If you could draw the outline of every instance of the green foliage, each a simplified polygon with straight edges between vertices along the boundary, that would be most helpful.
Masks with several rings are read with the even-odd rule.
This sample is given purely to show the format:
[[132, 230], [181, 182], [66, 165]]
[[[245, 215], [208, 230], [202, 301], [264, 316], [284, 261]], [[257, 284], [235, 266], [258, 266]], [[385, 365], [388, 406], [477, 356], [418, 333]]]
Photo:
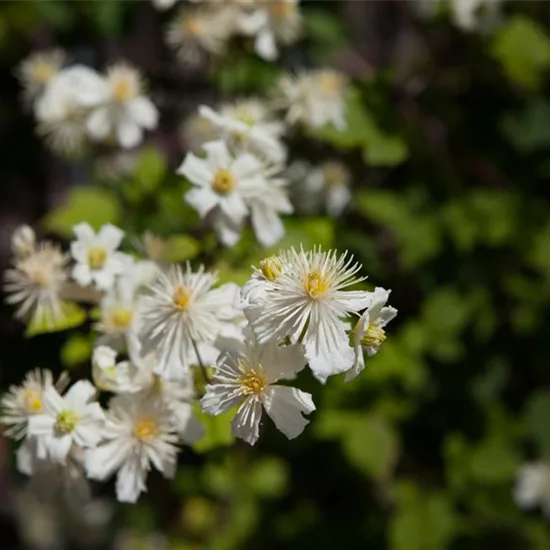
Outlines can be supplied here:
[[29, 338], [37, 335], [67, 330], [81, 325], [87, 319], [86, 312], [76, 304], [71, 302], [60, 302], [60, 315], [53, 319], [48, 316], [34, 315], [27, 326], [25, 334]]
[[48, 213], [42, 220], [42, 225], [47, 229], [69, 239], [73, 234], [73, 226], [84, 220], [97, 230], [106, 223], [119, 224], [121, 219], [120, 206], [114, 194], [104, 189], [85, 187], [77, 187], [70, 190], [66, 201], [60, 206]]
[[205, 435], [197, 442], [192, 446], [195, 451], [201, 453], [205, 453], [221, 447], [228, 446], [234, 443], [235, 439], [231, 433], [231, 421], [234, 416], [234, 410], [215, 416], [208, 415], [201, 410], [200, 407], [195, 407], [195, 413], [199, 421], [202, 425], [205, 431]]

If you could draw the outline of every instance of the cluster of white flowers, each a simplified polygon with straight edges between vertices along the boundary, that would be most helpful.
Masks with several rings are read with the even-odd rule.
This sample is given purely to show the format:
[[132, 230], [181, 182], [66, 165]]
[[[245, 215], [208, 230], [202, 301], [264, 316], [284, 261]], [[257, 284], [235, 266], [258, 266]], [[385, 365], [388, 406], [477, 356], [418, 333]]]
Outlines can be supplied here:
[[[190, 145], [203, 153], [202, 158], [188, 152], [177, 173], [187, 178], [193, 187], [185, 196], [185, 200], [204, 218], [210, 219], [222, 243], [228, 247], [238, 243], [245, 222], [249, 217], [257, 239], [261, 244], [268, 247], [277, 243], [285, 232], [279, 215], [293, 213], [293, 207], [288, 197], [288, 180], [283, 175], [286, 165], [287, 149], [283, 140], [287, 131], [297, 122], [315, 128], [330, 124], [341, 130], [346, 127], [345, 110], [346, 81], [337, 71], [327, 70], [305, 72], [296, 76], [285, 76], [280, 80], [272, 107], [258, 99], [251, 98], [223, 105], [216, 111], [207, 106], [201, 106], [197, 115], [193, 115], [186, 125], [184, 136]], [[349, 202], [349, 173], [337, 163], [327, 163], [303, 179], [308, 187], [316, 186], [306, 203], [314, 204], [322, 187], [327, 187], [327, 199], [331, 215], [338, 216]]]
[[37, 124], [38, 133], [46, 137], [51, 147], [57, 152], [70, 156], [82, 154], [92, 144], [130, 148], [137, 146], [142, 141], [144, 130], [154, 129], [157, 125], [159, 116], [156, 108], [144, 92], [142, 78], [138, 70], [124, 63], [112, 64], [103, 75], [81, 64], [65, 65], [65, 55], [57, 50], [33, 54], [20, 65], [19, 76], [24, 89], [24, 96], [32, 108]]
[[[116, 490], [119, 501], [134, 502], [145, 489], [147, 474], [154, 467], [166, 477], [174, 476], [181, 444], [191, 445], [202, 437], [203, 429], [192, 411], [198, 400], [195, 376], [204, 376], [207, 383], [199, 402], [205, 414], [216, 415], [235, 409], [232, 433], [253, 445], [259, 438], [263, 409], [287, 438], [297, 438], [309, 421], [303, 417], [316, 409], [311, 395], [286, 384], [308, 365], [314, 376], [323, 383], [332, 375], [347, 372], [346, 380], [355, 377], [364, 367], [364, 354], [375, 355], [386, 338], [384, 328], [397, 312], [386, 304], [389, 290], [347, 290], [364, 279], [357, 276], [361, 268], [348, 254], [339, 255], [334, 251], [288, 249], [262, 261], [242, 289], [230, 282], [217, 287], [217, 274], [185, 265], [164, 266], [151, 260], [139, 260], [118, 250], [125, 234], [109, 224], [96, 233], [84, 222], [74, 227], [75, 239], [70, 245], [73, 263], [51, 243], [37, 244], [33, 230], [23, 226], [13, 236], [15, 267], [7, 273], [8, 301], [20, 304], [19, 315], [33, 313], [53, 322], [62, 309], [63, 293], [99, 305], [98, 333], [91, 362], [91, 381], [81, 379], [68, 388], [65, 376], [54, 385], [52, 372], [37, 370], [29, 373], [21, 386], [15, 386], [3, 397], [1, 422], [6, 426], [6, 435], [22, 442], [17, 452], [18, 470], [34, 478], [46, 476], [69, 494], [89, 494], [88, 479], [103, 481], [116, 474]], [[249, 161], [244, 152], [234, 162], [223, 141], [209, 144], [207, 159], [186, 161], [187, 170], [200, 176], [221, 165], [237, 174]], [[100, 391], [113, 394], [105, 409], [97, 402]]]
[[[167, 29], [167, 42], [173, 46], [184, 63], [195, 64], [203, 60], [206, 55], [219, 55], [226, 51], [229, 41], [235, 37], [242, 37], [253, 41], [254, 52], [265, 60], [272, 61], [279, 57], [279, 45], [288, 45], [294, 43], [300, 36], [302, 28], [302, 19], [297, 0], [226, 0], [222, 2], [214, 0], [204, 0], [198, 5], [184, 5], [178, 9], [178, 13]], [[175, 0], [153, 0], [156, 7], [162, 10], [168, 9], [175, 4]]]

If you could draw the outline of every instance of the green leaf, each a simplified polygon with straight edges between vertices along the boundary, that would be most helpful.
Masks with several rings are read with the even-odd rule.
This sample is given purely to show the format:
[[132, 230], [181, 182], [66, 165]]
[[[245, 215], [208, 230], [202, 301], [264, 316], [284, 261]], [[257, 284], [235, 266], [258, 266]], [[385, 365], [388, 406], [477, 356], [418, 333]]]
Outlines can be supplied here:
[[268, 457], [255, 462], [249, 475], [249, 481], [252, 491], [258, 495], [265, 498], [277, 498], [283, 496], [288, 486], [288, 473], [286, 465], [282, 459], [275, 457]]
[[345, 31], [339, 19], [330, 11], [322, 9], [303, 9], [305, 32], [310, 39], [321, 42], [324, 45], [328, 45], [335, 46], [346, 42], [346, 38]]
[[101, 1], [92, 2], [89, 11], [90, 17], [95, 23], [98, 30], [103, 34], [107, 36], [114, 36], [120, 33], [122, 29], [123, 19], [126, 3], [118, 0]]
[[114, 195], [106, 190], [88, 187], [77, 187], [70, 190], [66, 202], [50, 212], [41, 220], [45, 228], [67, 238], [72, 238], [74, 225], [86, 220], [95, 230], [107, 223], [118, 224], [120, 220], [120, 208]]
[[501, 63], [505, 71], [510, 78], [528, 89], [536, 89], [540, 87], [544, 73], [550, 66], [550, 39], [542, 27], [528, 17], [521, 15], [517, 15], [510, 18], [508, 22], [497, 32], [491, 45], [491, 50], [496, 59]]
[[167, 239], [166, 246], [165, 257], [167, 261], [174, 263], [182, 262], [188, 260], [194, 259], [200, 253], [200, 243], [190, 235], [181, 234], [179, 235], [173, 235]]
[[334, 238], [334, 223], [332, 219], [326, 218], [303, 218], [299, 220], [293, 219], [288, 219], [285, 225], [286, 230], [285, 235], [279, 244], [270, 251], [268, 251], [263, 257], [276, 253], [280, 249], [286, 248], [292, 246], [299, 247], [301, 244], [306, 250], [318, 245], [323, 247], [324, 249], [328, 249], [333, 246]]
[[28, 324], [25, 334], [26, 337], [31, 337], [40, 334], [63, 331], [80, 325], [87, 319], [86, 312], [76, 304], [71, 302], [64, 302], [60, 304], [61, 314], [57, 320], [52, 323], [42, 316], [35, 315]]
[[365, 142], [363, 150], [363, 158], [366, 164], [374, 166], [393, 166], [401, 163], [408, 157], [408, 150], [407, 145], [401, 137], [379, 133], [376, 135], [370, 136]]
[[136, 181], [144, 191], [149, 192], [154, 191], [162, 182], [168, 168], [166, 159], [158, 149], [154, 147], [146, 147], [140, 154], [134, 169], [134, 176]]
[[550, 431], [548, 427], [548, 423], [550, 416], [550, 390], [540, 390], [531, 397], [527, 405], [524, 420], [527, 431], [536, 441], [542, 454], [550, 459]]
[[65, 367], [69, 368], [77, 366], [89, 360], [91, 356], [93, 347], [93, 341], [88, 337], [79, 334], [75, 334], [68, 339], [63, 346], [60, 354], [62, 363]]
[[234, 438], [231, 432], [231, 422], [235, 414], [235, 409], [216, 416], [209, 415], [203, 412], [201, 408], [197, 406], [195, 409], [195, 413], [199, 421], [205, 429], [205, 435], [197, 442], [191, 446], [197, 453], [204, 453], [220, 447], [224, 447], [233, 444]]
[[550, 147], [550, 104], [542, 98], [538, 98], [533, 101], [529, 102], [523, 110], [519, 112], [506, 113], [502, 118], [501, 123], [501, 129], [504, 135], [521, 154], [528, 154]]

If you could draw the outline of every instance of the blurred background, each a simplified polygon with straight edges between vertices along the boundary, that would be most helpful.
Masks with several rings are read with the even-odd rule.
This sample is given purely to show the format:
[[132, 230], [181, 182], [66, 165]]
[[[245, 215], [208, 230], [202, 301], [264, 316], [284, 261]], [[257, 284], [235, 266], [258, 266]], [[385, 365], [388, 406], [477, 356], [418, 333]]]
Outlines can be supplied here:
[[[550, 530], [542, 513], [519, 510], [512, 492], [521, 464], [550, 456], [550, 233], [550, 1], [497, 2], [481, 7], [475, 23], [465, 24], [450, 3], [423, 1], [302, 1], [305, 33], [300, 41], [284, 49], [278, 63], [266, 63], [245, 47], [236, 47], [223, 59], [190, 68], [179, 63], [163, 37], [173, 11], [158, 11], [150, 1], [2, 1], [0, 11], [0, 268], [9, 267], [11, 231], [24, 222], [66, 244], [72, 225], [80, 220], [113, 221], [135, 236], [150, 228], [162, 236], [190, 233], [185, 256], [215, 264], [225, 280], [246, 281], [250, 264], [266, 254], [249, 238], [225, 251], [195, 229], [197, 217], [181, 200], [182, 183], [173, 173], [189, 147], [184, 122], [198, 106], [250, 95], [266, 96], [280, 72], [306, 67], [332, 66], [349, 75], [355, 92], [348, 104], [354, 125], [342, 134], [325, 130], [290, 143], [291, 159], [304, 159], [315, 166], [328, 159], [343, 162], [350, 174], [352, 200], [340, 216], [331, 217], [320, 209], [287, 219], [284, 245], [302, 243], [351, 250], [363, 264], [371, 284], [393, 289], [390, 303], [400, 310], [382, 350], [352, 384], [336, 376], [324, 387], [305, 377], [301, 387], [313, 393], [318, 408], [301, 438], [289, 442], [267, 422], [257, 447], [231, 443], [223, 430], [199, 448], [183, 450], [174, 483], [152, 474], [148, 491], [135, 506], [116, 504], [111, 483], [95, 490], [97, 498], [84, 510], [67, 509], [60, 498], [39, 499], [15, 470], [12, 443], [0, 439], [0, 548], [17, 549], [215, 550], [332, 548], [386, 550], [550, 550]], [[98, 68], [123, 58], [137, 65], [147, 79], [150, 96], [161, 112], [160, 125], [140, 150], [122, 156], [68, 161], [52, 153], [35, 133], [34, 117], [24, 106], [15, 69], [32, 51], [61, 46], [74, 61]], [[3, 391], [34, 366], [88, 376], [91, 325], [27, 339], [11, 308], [3, 305], [0, 317], [0, 382]]]

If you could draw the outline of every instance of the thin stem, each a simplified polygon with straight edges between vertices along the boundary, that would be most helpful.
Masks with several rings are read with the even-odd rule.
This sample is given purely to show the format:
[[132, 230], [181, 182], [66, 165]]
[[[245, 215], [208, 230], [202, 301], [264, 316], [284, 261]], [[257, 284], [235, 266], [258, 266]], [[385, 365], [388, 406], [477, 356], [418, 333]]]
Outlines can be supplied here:
[[201, 358], [198, 348], [194, 339], [191, 339], [198, 362], [203, 376], [205, 380], [206, 384], [210, 384], [210, 378], [208, 374], [207, 370]]

